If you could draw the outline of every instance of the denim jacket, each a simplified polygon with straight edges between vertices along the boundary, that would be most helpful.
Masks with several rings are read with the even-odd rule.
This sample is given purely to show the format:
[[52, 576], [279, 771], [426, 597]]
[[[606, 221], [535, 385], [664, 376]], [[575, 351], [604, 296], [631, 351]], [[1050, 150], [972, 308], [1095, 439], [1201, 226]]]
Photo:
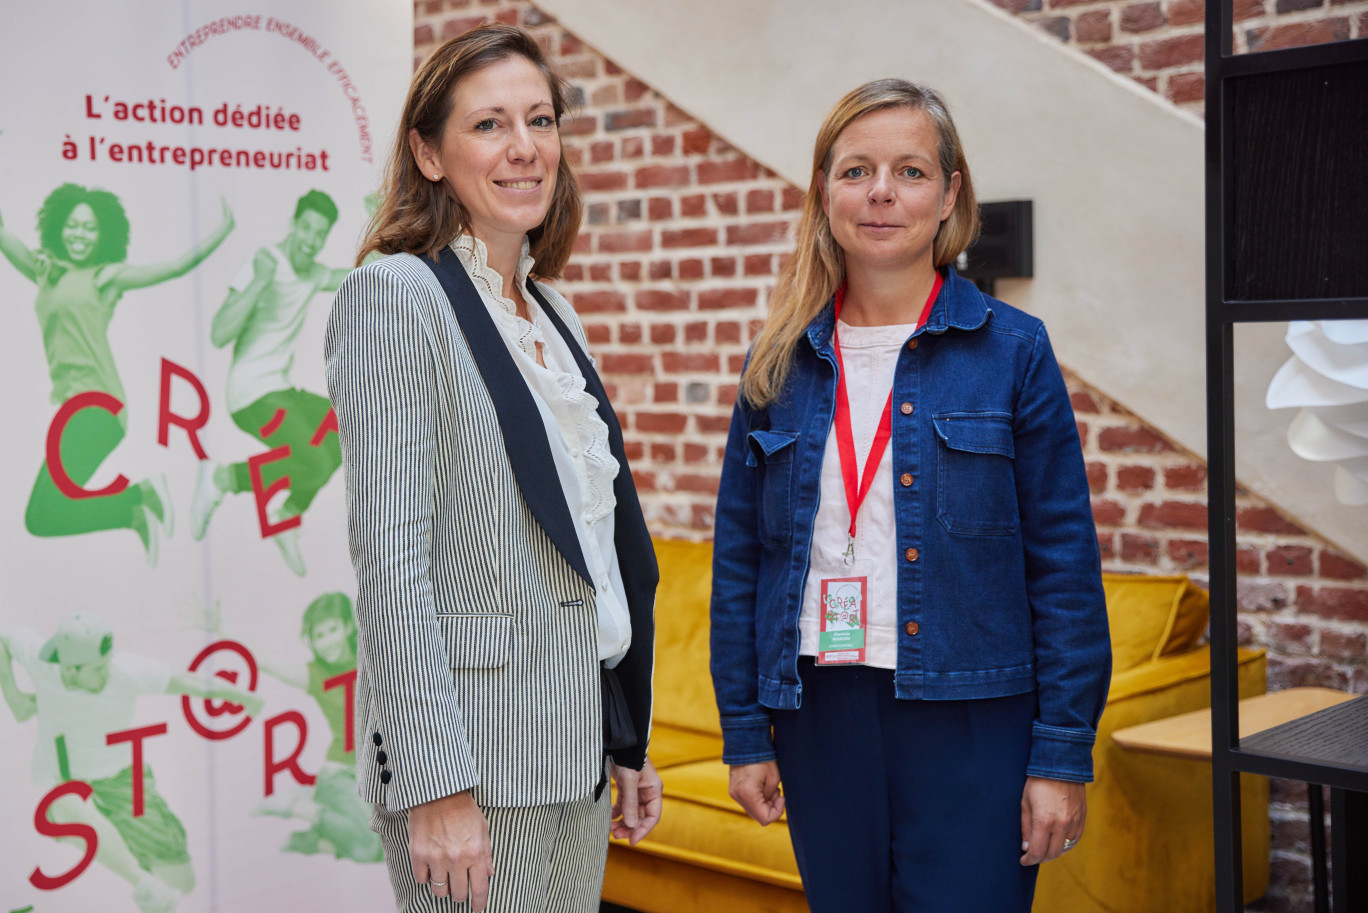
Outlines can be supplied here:
[[[1070, 400], [1041, 321], [984, 294], [950, 268], [925, 325], [911, 336], [899, 354], [892, 389], [892, 476], [913, 475], [912, 486], [895, 485], [898, 636], [895, 687], [899, 699], [984, 699], [1035, 691], [1038, 699], [1027, 775], [1074, 781], [1092, 780], [1091, 751], [1109, 680], [1111, 657], [1099, 555], [1086, 475]], [[803, 694], [798, 672], [799, 617], [819, 496], [824, 449], [833, 420], [837, 371], [831, 340], [835, 315], [829, 304], [800, 338], [785, 388], [774, 403], [757, 410], [738, 397], [729, 432], [717, 503], [711, 612], [711, 664], [728, 765], [773, 759], [770, 709], [796, 709]]]

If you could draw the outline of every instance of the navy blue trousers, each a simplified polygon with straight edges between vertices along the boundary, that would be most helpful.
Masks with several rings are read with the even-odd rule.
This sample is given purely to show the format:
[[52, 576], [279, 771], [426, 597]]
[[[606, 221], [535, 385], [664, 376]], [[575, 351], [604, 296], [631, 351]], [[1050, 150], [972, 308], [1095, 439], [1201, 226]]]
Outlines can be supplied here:
[[810, 910], [819, 913], [1030, 913], [1038, 867], [1022, 867], [1020, 811], [1035, 708], [1035, 693], [993, 699], [952, 701], [896, 700], [892, 671], [860, 666], [817, 666], [810, 657], [800, 657], [799, 669], [803, 684], [801, 709], [773, 712], [774, 739], [792, 839]]

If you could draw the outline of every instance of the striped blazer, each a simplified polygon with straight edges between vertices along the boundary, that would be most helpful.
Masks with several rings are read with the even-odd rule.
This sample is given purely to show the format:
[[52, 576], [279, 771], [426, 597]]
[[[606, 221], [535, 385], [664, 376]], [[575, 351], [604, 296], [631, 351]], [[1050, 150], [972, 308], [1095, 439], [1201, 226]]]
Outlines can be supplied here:
[[[536, 404], [479, 295], [453, 252], [445, 248], [438, 264], [400, 253], [352, 271], [335, 296], [325, 341], [327, 385], [337, 417], [344, 463], [350, 552], [357, 578], [358, 672], [355, 687], [357, 789], [363, 799], [397, 811], [473, 787], [475, 800], [488, 808], [562, 803], [588, 795], [602, 776], [603, 742], [595, 595]], [[630, 650], [617, 668], [640, 742], [612, 754], [617, 763], [639, 769], [645, 757], [651, 706], [656, 562], [623, 450], [621, 428], [588, 357], [583, 328], [568, 304], [529, 281], [528, 289], [567, 339], [610, 431], [610, 447], [622, 468], [616, 480], [616, 542], [633, 634]]]

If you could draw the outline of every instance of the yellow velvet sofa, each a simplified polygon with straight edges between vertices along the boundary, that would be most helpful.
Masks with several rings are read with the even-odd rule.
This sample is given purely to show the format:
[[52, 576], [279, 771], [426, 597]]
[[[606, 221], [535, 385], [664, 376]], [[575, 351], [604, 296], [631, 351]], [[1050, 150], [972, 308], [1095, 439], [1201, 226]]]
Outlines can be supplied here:
[[[1086, 837], [1072, 852], [1042, 868], [1035, 907], [1036, 913], [1195, 913], [1213, 908], [1210, 766], [1204, 763], [1127, 752], [1110, 739], [1117, 729], [1209, 706], [1209, 653], [1200, 642], [1207, 620], [1207, 594], [1182, 577], [1105, 575], [1114, 657], [1111, 688], [1094, 752], [1096, 780], [1088, 789], [1089, 816]], [[603, 896], [608, 901], [648, 913], [796, 913], [807, 910], [784, 819], [764, 829], [743, 814], [728, 796], [719, 722], [708, 673], [708, 615], [712, 544], [657, 539], [662, 580], [657, 601], [657, 659], [655, 712], [650, 754], [664, 781], [663, 819], [652, 835], [634, 848], [619, 840], [610, 844]], [[1267, 780], [1250, 776], [1242, 783], [1245, 899], [1261, 897], [1267, 886], [1269, 837]], [[1240, 651], [1239, 686], [1242, 697], [1265, 691], [1266, 660], [1263, 651]]]

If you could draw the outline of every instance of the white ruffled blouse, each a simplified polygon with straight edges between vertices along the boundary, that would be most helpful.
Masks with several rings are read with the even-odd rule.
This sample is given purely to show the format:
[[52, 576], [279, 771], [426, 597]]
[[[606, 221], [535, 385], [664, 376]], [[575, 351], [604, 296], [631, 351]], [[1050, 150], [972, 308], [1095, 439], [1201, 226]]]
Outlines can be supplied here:
[[[570, 347], [578, 343], [563, 338], [532, 296], [524, 294], [531, 322], [518, 316], [515, 303], [503, 294], [503, 278], [487, 264], [487, 246], [480, 240], [464, 233], [450, 245], [470, 276], [536, 402], [544, 424], [560, 480], [595, 589], [599, 632], [599, 658], [614, 667], [630, 646], [631, 629], [614, 540], [616, 498], [612, 486], [621, 468], [609, 449], [608, 428], [597, 412], [598, 402], [586, 386]], [[534, 263], [525, 237], [515, 278], [523, 289]], [[571, 308], [553, 288], [537, 284], [553, 307]], [[537, 349], [540, 344], [544, 366], [537, 364]]]

